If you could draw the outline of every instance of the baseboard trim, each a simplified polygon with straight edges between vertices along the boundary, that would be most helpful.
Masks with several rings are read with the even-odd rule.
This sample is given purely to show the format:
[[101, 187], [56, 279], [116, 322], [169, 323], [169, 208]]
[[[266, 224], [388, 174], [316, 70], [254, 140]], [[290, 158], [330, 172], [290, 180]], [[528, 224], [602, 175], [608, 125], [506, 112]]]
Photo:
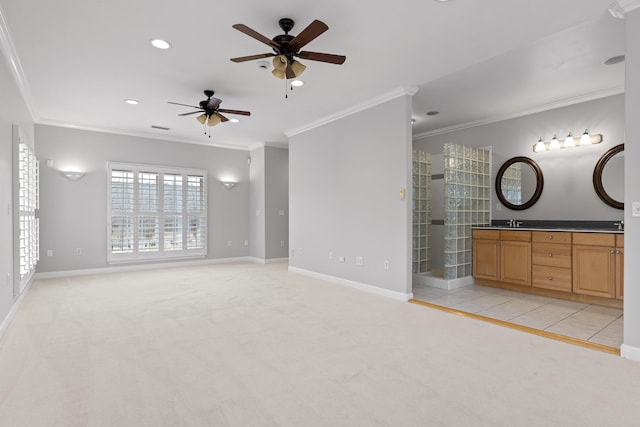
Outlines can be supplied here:
[[269, 264], [287, 262], [289, 261], [289, 258], [282, 258], [266, 259], [255, 257], [249, 257], [251, 261], [261, 264]]
[[404, 293], [393, 291], [362, 283], [324, 274], [289, 266], [288, 271], [319, 279], [342, 285], [366, 292], [375, 294], [386, 297], [405, 302], [406, 302], [414, 298], [412, 293]]
[[25, 297], [29, 291], [34, 280], [30, 280], [25, 287], [19, 296], [15, 301], [11, 309], [0, 325], [0, 338], [2, 338], [8, 327], [15, 316], [23, 301]]
[[624, 344], [622, 344], [620, 349], [620, 353], [621, 357], [631, 360], [636, 361], [640, 361], [640, 348], [631, 346]]
[[76, 270], [72, 270], [49, 272], [36, 273], [33, 279], [46, 279], [90, 275], [134, 271], [180, 267], [195, 266], [241, 262], [259, 262], [259, 258], [246, 257], [239, 257], [186, 261], [131, 265], [120, 265], [112, 267], [99, 268]]

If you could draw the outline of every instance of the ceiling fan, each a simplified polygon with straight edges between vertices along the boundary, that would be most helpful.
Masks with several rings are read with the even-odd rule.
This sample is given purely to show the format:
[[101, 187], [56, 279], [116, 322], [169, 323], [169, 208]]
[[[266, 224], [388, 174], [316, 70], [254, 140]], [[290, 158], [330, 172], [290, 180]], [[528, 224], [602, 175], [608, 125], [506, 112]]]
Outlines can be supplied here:
[[[188, 105], [169, 101], [170, 104], [178, 105], [195, 108], [198, 110], [186, 113], [178, 114], [180, 116], [184, 116], [201, 113], [196, 119], [202, 124], [206, 126], [212, 127], [222, 122], [230, 120], [221, 113], [249, 116], [252, 114], [248, 111], [225, 109], [220, 108], [221, 100], [213, 96], [215, 91], [211, 90], [203, 90], [208, 99], [200, 101], [199, 106]], [[206, 129], [204, 134], [207, 134]], [[211, 136], [209, 131], [209, 137]]]
[[279, 25], [285, 33], [270, 39], [243, 24], [236, 24], [231, 27], [273, 48], [273, 53], [267, 53], [234, 58], [230, 60], [234, 62], [243, 62], [270, 57], [274, 57], [272, 74], [276, 77], [282, 79], [298, 78], [307, 67], [294, 59], [295, 57], [334, 64], [343, 64], [346, 59], [344, 55], [338, 55], [306, 51], [300, 51], [303, 47], [323, 33], [328, 30], [328, 25], [316, 19], [296, 36], [288, 34], [294, 26], [294, 21], [289, 18], [283, 18], [279, 20]]

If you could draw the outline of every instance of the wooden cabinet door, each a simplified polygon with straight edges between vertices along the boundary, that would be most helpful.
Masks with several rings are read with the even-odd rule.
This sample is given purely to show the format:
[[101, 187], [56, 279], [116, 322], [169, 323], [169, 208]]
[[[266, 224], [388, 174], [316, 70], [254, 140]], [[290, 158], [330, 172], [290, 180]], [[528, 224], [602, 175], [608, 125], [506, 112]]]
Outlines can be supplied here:
[[615, 279], [616, 273], [615, 264], [615, 250], [613, 247], [595, 246], [584, 246], [574, 245], [573, 250], [573, 291], [574, 293], [612, 298], [615, 296]]
[[623, 299], [624, 293], [624, 248], [618, 247], [616, 254], [616, 276], [615, 281], [616, 295], [615, 295], [617, 299]]
[[498, 255], [499, 251], [498, 240], [491, 240], [473, 239], [473, 276], [477, 278], [493, 280], [498, 280], [498, 263], [499, 259]]
[[506, 241], [502, 241], [500, 248], [500, 275], [503, 282], [521, 285], [531, 285], [531, 243], [527, 242]]

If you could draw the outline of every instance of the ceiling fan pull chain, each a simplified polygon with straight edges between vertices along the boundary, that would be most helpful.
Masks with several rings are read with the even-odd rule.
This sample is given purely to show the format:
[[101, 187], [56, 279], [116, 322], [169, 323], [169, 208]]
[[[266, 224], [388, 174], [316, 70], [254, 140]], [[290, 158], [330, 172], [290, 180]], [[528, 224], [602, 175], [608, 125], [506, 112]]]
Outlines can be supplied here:
[[288, 99], [288, 80], [285, 76], [284, 82], [285, 80], [285, 99]]

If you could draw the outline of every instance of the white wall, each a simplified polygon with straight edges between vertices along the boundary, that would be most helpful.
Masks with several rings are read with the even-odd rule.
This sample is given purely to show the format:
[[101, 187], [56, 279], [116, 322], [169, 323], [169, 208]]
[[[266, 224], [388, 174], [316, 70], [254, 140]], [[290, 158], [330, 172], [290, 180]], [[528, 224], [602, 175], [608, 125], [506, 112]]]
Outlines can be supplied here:
[[[489, 124], [414, 140], [414, 147], [437, 154], [442, 152], [444, 143], [453, 143], [476, 147], [492, 147], [492, 218], [497, 220], [514, 218], [522, 220], [609, 220], [613, 223], [623, 218], [623, 211], [605, 205], [596, 195], [592, 182], [593, 171], [598, 159], [610, 148], [625, 141], [624, 95], [618, 95]], [[544, 176], [544, 188], [540, 199], [533, 207], [522, 211], [513, 211], [502, 206], [495, 195], [495, 177], [500, 166], [507, 160], [516, 156], [530, 157], [540, 165]], [[556, 134], [562, 140], [570, 130], [575, 135], [580, 135], [586, 127], [593, 133], [603, 134], [604, 139], [601, 144], [549, 152], [533, 153], [532, 147], [541, 135], [547, 142]]]
[[[208, 259], [241, 257], [249, 255], [249, 248], [243, 244], [249, 237], [249, 169], [246, 151], [112, 134], [40, 125], [36, 125], [36, 154], [41, 163], [40, 230], [40, 262], [37, 269], [38, 273], [58, 271], [78, 270], [107, 267], [107, 185], [108, 181], [107, 164], [112, 161], [203, 169], [208, 171]], [[79, 181], [68, 181], [58, 171], [75, 167], [87, 172]], [[220, 180], [229, 180], [238, 182], [235, 188], [228, 190], [221, 185]], [[54, 168], [48, 168], [46, 160], [54, 160]], [[76, 248], [82, 248], [82, 256], [76, 255]], [[47, 250], [53, 250], [53, 257], [47, 257]]]
[[[290, 266], [295, 268], [367, 285], [405, 295], [411, 293], [410, 272], [410, 191], [405, 200], [400, 200], [399, 193], [402, 188], [410, 190], [411, 137], [410, 130], [411, 96], [404, 94], [394, 99], [291, 137], [289, 145], [290, 256]], [[358, 255], [363, 257], [363, 266], [357, 266], [354, 261]], [[389, 260], [390, 270], [383, 269], [384, 260]], [[345, 263], [339, 262], [339, 257], [345, 257]], [[329, 252], [333, 252], [333, 259], [329, 259]]]
[[626, 88], [626, 134], [628, 143], [625, 147], [625, 182], [627, 183], [625, 191], [625, 266], [624, 279], [625, 283], [624, 310], [624, 343], [622, 351], [623, 356], [631, 357], [640, 361], [640, 288], [637, 281], [640, 276], [640, 265], [637, 261], [640, 257], [640, 218], [631, 216], [631, 203], [640, 201], [640, 172], [637, 162], [640, 158], [640, 12], [640, 8], [626, 15]]
[[265, 189], [266, 193], [265, 204], [265, 255], [266, 259], [280, 259], [288, 257], [289, 234], [288, 221], [289, 217], [288, 156], [288, 149], [267, 146], [265, 150]]
[[29, 141], [34, 142], [33, 121], [13, 77], [6, 61], [0, 59], [0, 190], [0, 330], [14, 305], [13, 280], [19, 280], [13, 273], [14, 253], [13, 216], [12, 212], [14, 208], [12, 198], [14, 184], [13, 173], [12, 124], [18, 124], [28, 136]]
[[266, 146], [252, 150], [250, 154], [251, 158], [250, 171], [250, 211], [249, 215], [250, 221], [250, 255], [255, 258], [262, 260], [266, 258], [265, 226], [264, 211], [266, 193], [265, 174], [265, 152]]
[[266, 145], [251, 151], [251, 162], [250, 173], [251, 181], [250, 202], [251, 256], [263, 261], [274, 260], [280, 260], [288, 257], [288, 153], [287, 149]]

